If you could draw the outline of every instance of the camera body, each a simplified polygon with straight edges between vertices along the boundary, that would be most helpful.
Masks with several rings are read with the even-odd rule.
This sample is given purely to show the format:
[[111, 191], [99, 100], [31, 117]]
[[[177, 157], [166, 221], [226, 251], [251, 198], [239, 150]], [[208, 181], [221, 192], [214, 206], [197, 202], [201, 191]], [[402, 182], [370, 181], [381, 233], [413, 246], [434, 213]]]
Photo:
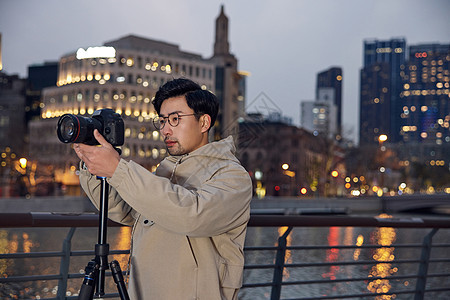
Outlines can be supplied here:
[[96, 110], [93, 114], [92, 118], [70, 114], [65, 114], [58, 119], [57, 130], [57, 134], [60, 141], [64, 143], [83, 143], [89, 145], [97, 145], [99, 144], [95, 138], [93, 133], [96, 128], [102, 136], [113, 146], [121, 146], [124, 142], [124, 122], [120, 115], [113, 110], [108, 108]]

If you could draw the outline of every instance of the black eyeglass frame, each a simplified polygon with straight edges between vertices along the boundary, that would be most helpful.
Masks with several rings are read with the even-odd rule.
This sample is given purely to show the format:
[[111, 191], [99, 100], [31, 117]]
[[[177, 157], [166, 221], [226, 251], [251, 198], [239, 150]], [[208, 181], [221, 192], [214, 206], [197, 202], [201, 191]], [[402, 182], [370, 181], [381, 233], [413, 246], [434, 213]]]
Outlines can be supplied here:
[[[170, 126], [175, 127], [179, 125], [179, 121], [180, 117], [191, 116], [197, 116], [202, 115], [197, 113], [189, 114], [179, 114], [178, 112], [174, 112], [165, 117], [157, 116], [153, 118], [152, 122], [154, 126], [157, 130], [162, 130], [165, 126], [168, 122]], [[171, 116], [176, 116], [177, 118], [176, 124], [172, 124], [173, 120], [171, 122]], [[165, 120], [161, 127], [161, 119]]]

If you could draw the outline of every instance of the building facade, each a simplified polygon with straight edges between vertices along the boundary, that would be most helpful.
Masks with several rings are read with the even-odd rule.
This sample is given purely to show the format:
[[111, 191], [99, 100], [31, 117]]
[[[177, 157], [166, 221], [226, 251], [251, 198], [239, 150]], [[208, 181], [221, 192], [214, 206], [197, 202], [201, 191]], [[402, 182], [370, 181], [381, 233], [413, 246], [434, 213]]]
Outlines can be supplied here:
[[336, 132], [341, 135], [342, 127], [342, 95], [343, 73], [342, 68], [338, 67], [332, 67], [332, 68], [325, 70], [321, 72], [317, 75], [316, 88], [316, 99], [321, 99], [320, 91], [324, 89], [333, 89], [333, 103], [337, 110], [336, 115], [336, 124], [337, 128]]
[[365, 68], [361, 71], [360, 78], [360, 135], [359, 141], [361, 145], [373, 145], [377, 143], [380, 135], [384, 135], [391, 136], [391, 115], [392, 111], [391, 102], [391, 95], [392, 91], [391, 86], [392, 83], [391, 78], [390, 65], [387, 63], [377, 63]]
[[239, 123], [239, 134], [238, 155], [243, 165], [249, 172], [253, 181], [255, 194], [260, 197], [269, 196], [299, 196], [310, 197], [318, 195], [336, 195], [338, 191], [338, 185], [344, 186], [338, 179], [331, 181], [330, 168], [340, 169], [341, 174], [345, 174], [343, 163], [337, 150], [335, 143], [331, 143], [321, 136], [316, 136], [304, 129], [285, 123], [281, 118], [278, 122], [275, 118], [267, 118], [260, 114], [248, 115], [246, 120]]
[[409, 58], [401, 72], [403, 87], [400, 95], [402, 102], [402, 110], [399, 118], [401, 122], [400, 133], [402, 144], [409, 144], [400, 153], [407, 151], [404, 155], [416, 160], [421, 160], [440, 164], [444, 162], [450, 163], [450, 131], [449, 127], [450, 119], [450, 44], [424, 44], [422, 45], [414, 45], [409, 47]]
[[[360, 144], [363, 145], [367, 143], [372, 144], [378, 143], [378, 138], [382, 131], [389, 137], [389, 141], [396, 142], [400, 140], [399, 129], [401, 125], [398, 117], [401, 113], [401, 103], [400, 94], [402, 87], [401, 76], [400, 78], [401, 66], [405, 65], [406, 53], [406, 40], [402, 38], [383, 41], [375, 40], [368, 40], [364, 41], [363, 66], [360, 75]], [[376, 115], [383, 111], [383, 116]], [[382, 101], [380, 97], [384, 97]]]

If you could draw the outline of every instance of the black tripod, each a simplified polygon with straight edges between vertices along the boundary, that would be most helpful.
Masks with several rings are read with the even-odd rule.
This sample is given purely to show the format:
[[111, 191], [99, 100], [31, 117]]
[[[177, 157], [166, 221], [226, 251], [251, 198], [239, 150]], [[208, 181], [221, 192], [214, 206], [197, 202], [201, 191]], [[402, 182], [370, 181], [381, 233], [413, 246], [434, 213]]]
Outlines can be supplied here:
[[94, 287], [96, 290], [95, 296], [100, 297], [104, 295], [105, 279], [105, 271], [110, 268], [121, 299], [126, 300], [130, 299], [126, 289], [122, 272], [119, 263], [115, 260], [108, 265], [109, 246], [106, 242], [107, 232], [108, 199], [109, 185], [106, 181], [106, 177], [96, 177], [101, 180], [101, 195], [99, 221], [98, 242], [95, 246], [95, 258], [89, 262], [85, 269], [85, 276], [79, 294], [79, 300], [91, 300], [94, 296]]

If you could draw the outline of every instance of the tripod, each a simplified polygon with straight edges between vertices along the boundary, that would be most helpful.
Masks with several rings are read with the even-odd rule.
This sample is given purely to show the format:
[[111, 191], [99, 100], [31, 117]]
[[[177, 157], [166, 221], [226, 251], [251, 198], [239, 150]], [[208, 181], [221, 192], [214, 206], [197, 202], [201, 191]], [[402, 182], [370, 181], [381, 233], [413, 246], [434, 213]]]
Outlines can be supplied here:
[[104, 290], [105, 284], [105, 271], [110, 268], [121, 299], [124, 300], [130, 300], [129, 296], [126, 289], [122, 272], [119, 263], [115, 260], [108, 265], [109, 246], [106, 242], [108, 213], [108, 199], [109, 185], [106, 181], [106, 177], [96, 177], [101, 180], [101, 194], [98, 237], [98, 242], [95, 246], [95, 258], [88, 263], [85, 269], [85, 276], [79, 294], [79, 300], [92, 300], [94, 296], [94, 287], [96, 291], [95, 296], [101, 297], [105, 294]]

